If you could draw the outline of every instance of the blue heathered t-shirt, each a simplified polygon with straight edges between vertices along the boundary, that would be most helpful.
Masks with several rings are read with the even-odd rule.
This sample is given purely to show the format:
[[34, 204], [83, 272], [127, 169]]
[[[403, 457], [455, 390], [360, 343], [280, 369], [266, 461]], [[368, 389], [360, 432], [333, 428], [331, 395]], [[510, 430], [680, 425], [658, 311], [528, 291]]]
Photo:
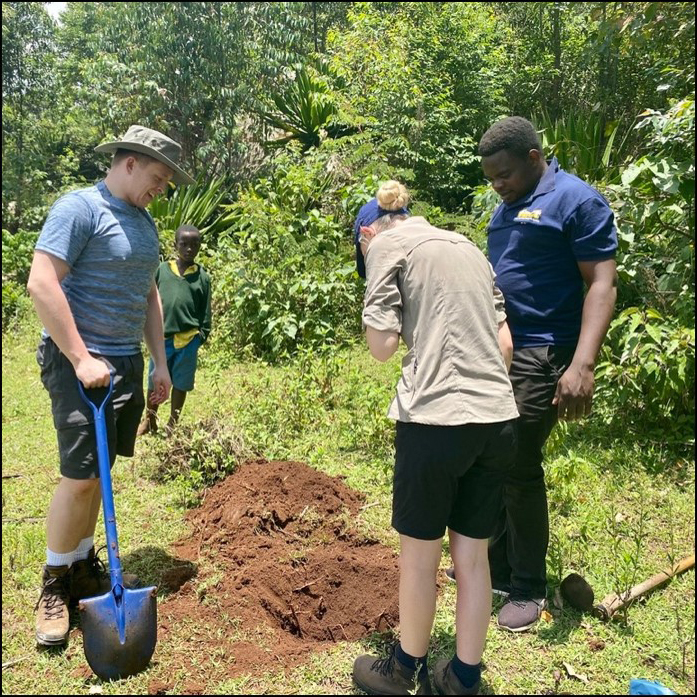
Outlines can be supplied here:
[[35, 247], [66, 262], [71, 268], [61, 283], [80, 335], [89, 351], [102, 355], [131, 355], [139, 352], [147, 311], [147, 299], [159, 261], [159, 246], [155, 223], [149, 213], [112, 195], [103, 181], [89, 188], [69, 193], [59, 199], [51, 209]]
[[607, 202], [597, 191], [577, 177], [560, 169], [557, 160], [553, 158], [537, 186], [530, 194], [511, 204], [502, 203], [493, 214], [488, 231], [488, 245], [489, 257], [497, 277], [496, 281], [506, 300], [506, 311], [515, 346], [575, 345], [579, 338], [584, 297], [584, 282], [578, 267], [578, 261], [596, 261], [613, 258], [617, 247], [617, 236], [613, 214]]

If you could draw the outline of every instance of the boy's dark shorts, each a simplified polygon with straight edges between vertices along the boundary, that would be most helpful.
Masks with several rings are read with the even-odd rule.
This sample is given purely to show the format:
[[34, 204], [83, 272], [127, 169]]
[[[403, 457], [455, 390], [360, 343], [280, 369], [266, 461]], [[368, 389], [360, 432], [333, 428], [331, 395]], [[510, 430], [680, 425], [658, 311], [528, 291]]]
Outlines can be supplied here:
[[[61, 475], [72, 479], [89, 479], [98, 477], [98, 469], [93, 412], [79, 394], [74, 367], [49, 337], [42, 340], [37, 350], [37, 361], [41, 369], [41, 379], [51, 398], [53, 418], [58, 440]], [[143, 359], [141, 353], [128, 356], [101, 356], [92, 354], [106, 363], [113, 375], [114, 387], [112, 397], [105, 411], [111, 465], [113, 465], [117, 454], [128, 457], [133, 455], [137, 430], [145, 404], [142, 385], [143, 377]], [[85, 392], [97, 405], [102, 402], [107, 392], [107, 388], [96, 388]]]
[[469, 538], [484, 539], [490, 537], [500, 514], [505, 475], [514, 462], [517, 448], [516, 420], [486, 424], [468, 424], [457, 426], [436, 426], [413, 423], [396, 422], [396, 458], [394, 476], [392, 526], [401, 534], [424, 540], [434, 540], [443, 536], [447, 528]]

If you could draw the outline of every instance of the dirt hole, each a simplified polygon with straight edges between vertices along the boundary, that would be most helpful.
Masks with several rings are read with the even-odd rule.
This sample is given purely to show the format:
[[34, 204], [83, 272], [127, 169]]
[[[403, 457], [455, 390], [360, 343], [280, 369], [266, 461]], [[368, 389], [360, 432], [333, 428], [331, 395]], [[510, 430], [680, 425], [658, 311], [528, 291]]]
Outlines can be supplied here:
[[[348, 488], [340, 478], [332, 478], [298, 462], [249, 462], [207, 492], [200, 507], [187, 514], [193, 532], [174, 547], [178, 556], [193, 563], [171, 571], [171, 590], [179, 589], [159, 604], [159, 652], [168, 653], [167, 663], [184, 666], [200, 679], [219, 680], [245, 673], [255, 674], [291, 667], [308, 658], [309, 654], [340, 641], [353, 641], [396, 626], [398, 619], [398, 560], [391, 550], [358, 534], [355, 526], [364, 502], [362, 495]], [[153, 684], [161, 693], [164, 683], [153, 674]], [[199, 575], [186, 577], [194, 563], [199, 567]], [[206, 574], [200, 570], [212, 565], [217, 571]]]

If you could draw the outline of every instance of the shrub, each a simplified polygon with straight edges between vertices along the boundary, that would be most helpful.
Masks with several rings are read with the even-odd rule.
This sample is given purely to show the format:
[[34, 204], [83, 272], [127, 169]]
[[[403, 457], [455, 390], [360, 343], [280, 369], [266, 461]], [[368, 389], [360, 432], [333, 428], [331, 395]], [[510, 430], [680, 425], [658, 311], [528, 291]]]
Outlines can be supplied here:
[[2, 331], [4, 332], [23, 318], [30, 310], [32, 306], [31, 300], [26, 293], [24, 287], [11, 280], [3, 280], [2, 291]]
[[234, 471], [237, 466], [255, 455], [235, 428], [225, 423], [216, 415], [193, 424], [180, 424], [167, 439], [159, 439], [153, 440], [156, 463], [153, 475], [158, 481], [177, 481], [182, 488], [185, 501], [190, 504], [195, 503], [201, 490], [223, 479]]
[[11, 280], [21, 286], [26, 285], [28, 278], [36, 242], [38, 238], [38, 232], [33, 232], [21, 230], [14, 234], [3, 228], [2, 233], [2, 271], [3, 285], [6, 280]]
[[301, 346], [318, 348], [342, 343], [359, 330], [360, 289], [352, 257], [352, 243], [332, 215], [324, 215], [319, 211], [321, 197], [327, 188], [331, 177], [318, 162], [295, 164], [280, 161], [273, 176], [244, 191], [228, 211], [233, 228], [222, 236], [212, 271], [216, 278], [216, 322], [224, 343], [237, 348], [251, 347], [254, 354], [272, 360], [291, 356]]
[[618, 270], [620, 281], [620, 305], [654, 307], [663, 315], [676, 317], [686, 326], [693, 325], [695, 296], [694, 235], [695, 226], [694, 207], [695, 185], [694, 156], [694, 100], [687, 99], [677, 103], [665, 114], [649, 111], [637, 127], [646, 133], [646, 154], [628, 165], [622, 172], [620, 182], [607, 187], [604, 191], [616, 213], [619, 237]]
[[661, 429], [661, 439], [679, 442], [693, 438], [694, 413], [695, 345], [695, 331], [681, 326], [674, 320], [665, 318], [655, 310], [632, 307], [623, 311], [611, 325], [596, 373], [598, 384], [597, 394], [601, 410], [611, 419], [641, 425], [650, 425]]
[[223, 177], [204, 183], [200, 181], [190, 186], [175, 188], [169, 195], [156, 198], [149, 206], [149, 210], [156, 222], [160, 239], [160, 252], [166, 259], [173, 248], [175, 230], [183, 224], [195, 225], [200, 231], [202, 239], [201, 254], [206, 256], [210, 248], [214, 247], [220, 234], [229, 227], [230, 222], [223, 206], [227, 200], [227, 191]]
[[400, 3], [385, 11], [375, 3], [357, 3], [348, 14], [349, 27], [345, 30], [330, 32], [328, 45], [334, 72], [346, 79], [346, 92], [355, 111], [363, 116], [369, 129], [382, 137], [389, 165], [413, 171], [414, 186], [433, 202], [448, 211], [459, 210], [480, 176], [476, 145], [478, 136], [505, 110], [505, 89], [510, 71], [510, 58], [505, 49], [507, 29], [493, 14], [492, 8], [474, 3]]

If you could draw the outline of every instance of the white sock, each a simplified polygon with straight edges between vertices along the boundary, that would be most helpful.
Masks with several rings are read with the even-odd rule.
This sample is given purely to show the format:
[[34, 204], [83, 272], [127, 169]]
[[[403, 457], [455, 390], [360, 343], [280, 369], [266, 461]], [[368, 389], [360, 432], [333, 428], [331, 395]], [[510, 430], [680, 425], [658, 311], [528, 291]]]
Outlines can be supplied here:
[[56, 553], [47, 548], [47, 553], [46, 557], [47, 561], [47, 566], [66, 566], [70, 567], [72, 565], [77, 549], [67, 553]]
[[94, 537], [92, 536], [87, 538], [82, 539], [76, 551], [74, 556], [73, 563], [79, 561], [84, 560], [88, 558], [90, 552], [94, 546]]

